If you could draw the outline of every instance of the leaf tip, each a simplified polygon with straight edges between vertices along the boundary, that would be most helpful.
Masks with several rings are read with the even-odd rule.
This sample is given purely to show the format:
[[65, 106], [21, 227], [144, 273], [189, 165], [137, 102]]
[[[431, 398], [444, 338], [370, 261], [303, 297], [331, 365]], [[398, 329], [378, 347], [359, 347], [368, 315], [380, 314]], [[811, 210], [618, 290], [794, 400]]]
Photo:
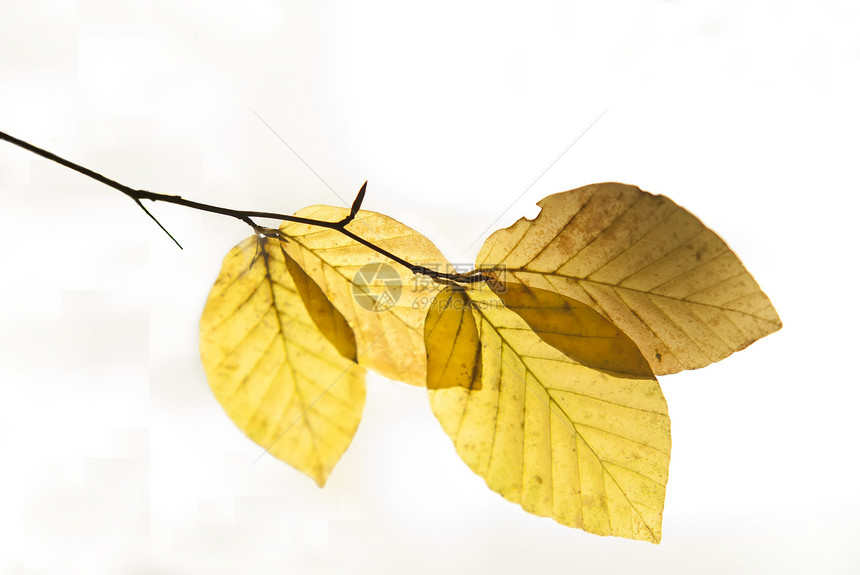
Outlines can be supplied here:
[[328, 478], [328, 474], [324, 473], [319, 473], [311, 477], [320, 489], [325, 487]]

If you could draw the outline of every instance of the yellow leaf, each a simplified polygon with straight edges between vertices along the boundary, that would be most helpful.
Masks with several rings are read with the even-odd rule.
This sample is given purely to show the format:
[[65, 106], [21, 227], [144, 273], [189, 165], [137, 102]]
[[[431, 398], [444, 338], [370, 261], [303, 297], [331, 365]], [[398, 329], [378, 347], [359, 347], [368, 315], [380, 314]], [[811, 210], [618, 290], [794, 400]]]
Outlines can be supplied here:
[[553, 291], [544, 290], [515, 282], [503, 282], [493, 278], [487, 282], [507, 307], [521, 316], [539, 337], [578, 363], [590, 367], [623, 375], [652, 377], [653, 373], [647, 361], [633, 341], [601, 315], [586, 305]]
[[[320, 289], [295, 266], [290, 265], [277, 240], [251, 236], [232, 249], [225, 258], [221, 271], [208, 297], [200, 322], [200, 347], [202, 362], [211, 388], [229, 417], [245, 434], [272, 454], [308, 475], [322, 486], [338, 460], [350, 443], [359, 423], [365, 400], [365, 370], [344, 357], [320, 329], [305, 306], [301, 292], [307, 293], [319, 316], [328, 317], [331, 325], [345, 325], [345, 320], [336, 318], [334, 310], [324, 310], [313, 290]], [[336, 330], [330, 335], [345, 348], [348, 338]], [[295, 276], [304, 287], [297, 287]]]
[[468, 297], [461, 287], [451, 286], [440, 292], [429, 307], [425, 324], [425, 342], [427, 354], [427, 387], [431, 390], [455, 386], [476, 390], [481, 388], [481, 346], [474, 317], [471, 311]]
[[[670, 451], [670, 424], [665, 401], [655, 378], [625, 378], [582, 366], [542, 340], [517, 313], [512, 312], [491, 290], [479, 289], [468, 291], [482, 344], [482, 389], [472, 390], [457, 386], [428, 390], [433, 410], [461, 457], [475, 473], [483, 477], [490, 488], [528, 511], [592, 533], [659, 542]], [[450, 297], [449, 290], [439, 293], [437, 299]]]
[[495, 232], [486, 241], [477, 259], [478, 268], [502, 268], [509, 278], [528, 286], [557, 292], [595, 308], [635, 342], [657, 375], [706, 366], [781, 328], [781, 322], [769, 300], [729, 247], [698, 219], [663, 196], [654, 196], [633, 186], [605, 182], [553, 195], [539, 202], [542, 210], [535, 220], [521, 219], [509, 228]]
[[321, 332], [329, 339], [343, 356], [352, 361], [357, 361], [357, 350], [354, 332], [344, 317], [331, 303], [319, 287], [291, 257], [285, 255], [285, 264], [304, 303], [308, 312]]
[[[279, 229], [290, 239], [284, 246], [286, 251], [316, 283], [353, 329], [358, 346], [363, 352], [358, 359], [360, 364], [389, 378], [420, 386], [426, 385], [426, 354], [424, 346], [424, 323], [427, 306], [440, 287], [425, 276], [412, 274], [408, 269], [335, 230], [290, 222], [283, 222]], [[381, 248], [412, 263], [444, 271], [447, 262], [439, 250], [425, 237], [390, 217], [362, 209], [346, 228]], [[326, 206], [312, 206], [297, 212], [297, 216], [326, 221], [339, 221], [350, 213], [349, 209]]]

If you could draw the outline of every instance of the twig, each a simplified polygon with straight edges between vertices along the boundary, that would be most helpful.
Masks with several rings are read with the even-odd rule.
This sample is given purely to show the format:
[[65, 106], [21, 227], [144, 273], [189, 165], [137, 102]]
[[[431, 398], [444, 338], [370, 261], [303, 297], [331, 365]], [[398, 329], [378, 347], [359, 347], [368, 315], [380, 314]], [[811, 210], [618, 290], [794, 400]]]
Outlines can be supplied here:
[[[236, 218], [250, 226], [258, 233], [265, 229], [255, 223], [251, 218], [273, 219], [316, 226], [335, 230], [359, 243], [405, 267], [415, 274], [421, 274], [436, 279], [445, 279], [462, 283], [474, 283], [485, 281], [487, 277], [478, 272], [470, 272], [466, 274], [441, 272], [419, 265], [411, 263], [399, 257], [346, 229], [347, 225], [354, 219], [359, 210], [366, 191], [367, 181], [361, 188], [354, 201], [349, 215], [338, 222], [330, 222], [271, 212], [230, 209], [185, 199], [177, 195], [167, 195], [140, 189], [134, 189], [78, 164], [0, 131], [0, 139], [59, 164], [117, 190], [129, 197], [181, 248], [181, 246], [173, 236], [142, 203], [142, 200], [174, 204], [197, 210]], [[279, 237], [286, 239], [281, 233], [277, 232]]]

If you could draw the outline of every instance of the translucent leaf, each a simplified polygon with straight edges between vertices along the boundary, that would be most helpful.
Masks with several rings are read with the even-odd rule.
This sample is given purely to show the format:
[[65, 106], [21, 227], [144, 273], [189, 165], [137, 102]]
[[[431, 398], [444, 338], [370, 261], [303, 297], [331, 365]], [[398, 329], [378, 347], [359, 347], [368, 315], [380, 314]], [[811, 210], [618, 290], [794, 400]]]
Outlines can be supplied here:
[[354, 332], [344, 317], [332, 304], [318, 286], [291, 257], [285, 256], [285, 264], [302, 299], [310, 316], [320, 330], [335, 346], [344, 357], [353, 361], [357, 361], [357, 350]]
[[469, 300], [461, 287], [449, 287], [439, 293], [429, 307], [425, 324], [425, 342], [427, 353], [427, 386], [430, 390], [456, 386], [460, 386], [466, 389], [480, 389], [481, 367], [481, 346], [474, 317], [471, 311]]
[[[507, 308], [495, 293], [485, 289], [468, 291], [482, 344], [482, 388], [476, 391], [457, 386], [428, 390], [433, 410], [463, 460], [498, 493], [532, 513], [597, 534], [659, 542], [670, 451], [670, 425], [666, 404], [655, 378], [626, 378], [582, 366], [541, 339], [519, 315]], [[446, 289], [436, 298], [449, 298], [451, 293]]]
[[[237, 245], [225, 257], [221, 271], [208, 297], [200, 322], [200, 346], [202, 362], [211, 388], [229, 417], [245, 434], [272, 454], [310, 476], [321, 486], [351, 441], [360, 420], [365, 398], [365, 374], [362, 368], [342, 356], [342, 352], [320, 330], [319, 324], [334, 326], [329, 336], [347, 350], [349, 338], [342, 331], [347, 322], [332, 309], [326, 310], [315, 293], [319, 288], [286, 258], [277, 240], [252, 236]], [[302, 292], [315, 310], [316, 323], [306, 307]]]
[[591, 306], [617, 326], [635, 342], [657, 375], [706, 366], [781, 328], [781, 322], [769, 300], [729, 247], [698, 219], [663, 196], [655, 196], [629, 185], [605, 182], [550, 196], [538, 203], [543, 208], [535, 220], [521, 219], [509, 228], [495, 232], [486, 241], [478, 257], [477, 267], [503, 269], [509, 280], [560, 294]]
[[510, 310], [516, 313], [545, 341], [578, 363], [597, 369], [613, 372], [620, 375], [653, 377], [653, 373], [648, 363], [634, 342], [604, 317], [586, 305], [553, 291], [544, 290], [515, 282], [504, 282], [493, 279], [487, 283]]
[[[424, 322], [428, 303], [439, 290], [439, 286], [425, 276], [412, 274], [408, 269], [335, 230], [285, 221], [279, 229], [290, 239], [284, 246], [286, 251], [319, 286], [324, 294], [343, 315], [354, 332], [360, 353], [358, 363], [389, 378], [421, 386], [426, 384], [426, 354], [424, 346]], [[448, 264], [441, 252], [425, 237], [390, 217], [361, 209], [347, 229], [385, 250], [412, 263], [443, 271]], [[349, 209], [326, 206], [312, 206], [297, 212], [297, 216], [326, 221], [339, 221], [350, 214]]]

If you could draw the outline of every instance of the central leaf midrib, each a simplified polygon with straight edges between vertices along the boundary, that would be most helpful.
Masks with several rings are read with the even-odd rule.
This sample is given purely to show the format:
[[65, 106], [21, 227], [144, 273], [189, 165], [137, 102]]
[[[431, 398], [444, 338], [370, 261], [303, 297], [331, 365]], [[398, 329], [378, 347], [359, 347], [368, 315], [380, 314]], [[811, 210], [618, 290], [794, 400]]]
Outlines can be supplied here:
[[[551, 272], [546, 272], [523, 268], [517, 270], [507, 270], [513, 273], [522, 272], [544, 276], [550, 276], [570, 280], [579, 283], [585, 283], [603, 286], [617, 290], [623, 290], [652, 297], [661, 298], [686, 304], [699, 305], [705, 307], [712, 308], [723, 312], [728, 311], [753, 318], [773, 324], [778, 322], [759, 316], [752, 313], [734, 309], [721, 307], [719, 304], [712, 304], [676, 297], [659, 294], [644, 290], [590, 279], [558, 274]], [[586, 301], [582, 303], [589, 305]]]
[[319, 470], [325, 473], [325, 466], [320, 455], [318, 441], [312, 425], [310, 421], [305, 415], [309, 408], [302, 393], [299, 375], [296, 371], [290, 359], [284, 328], [281, 318], [276, 296], [273, 287], [274, 282], [269, 263], [268, 245], [270, 241], [264, 240], [264, 245], [261, 251], [262, 257], [266, 271], [266, 282], [269, 288], [275, 310], [275, 315], [278, 326], [278, 331], [284, 353], [284, 361], [288, 366], [293, 378], [294, 383], [295, 395], [299, 402], [301, 410], [299, 417], [307, 428], [311, 437], [312, 449]]

